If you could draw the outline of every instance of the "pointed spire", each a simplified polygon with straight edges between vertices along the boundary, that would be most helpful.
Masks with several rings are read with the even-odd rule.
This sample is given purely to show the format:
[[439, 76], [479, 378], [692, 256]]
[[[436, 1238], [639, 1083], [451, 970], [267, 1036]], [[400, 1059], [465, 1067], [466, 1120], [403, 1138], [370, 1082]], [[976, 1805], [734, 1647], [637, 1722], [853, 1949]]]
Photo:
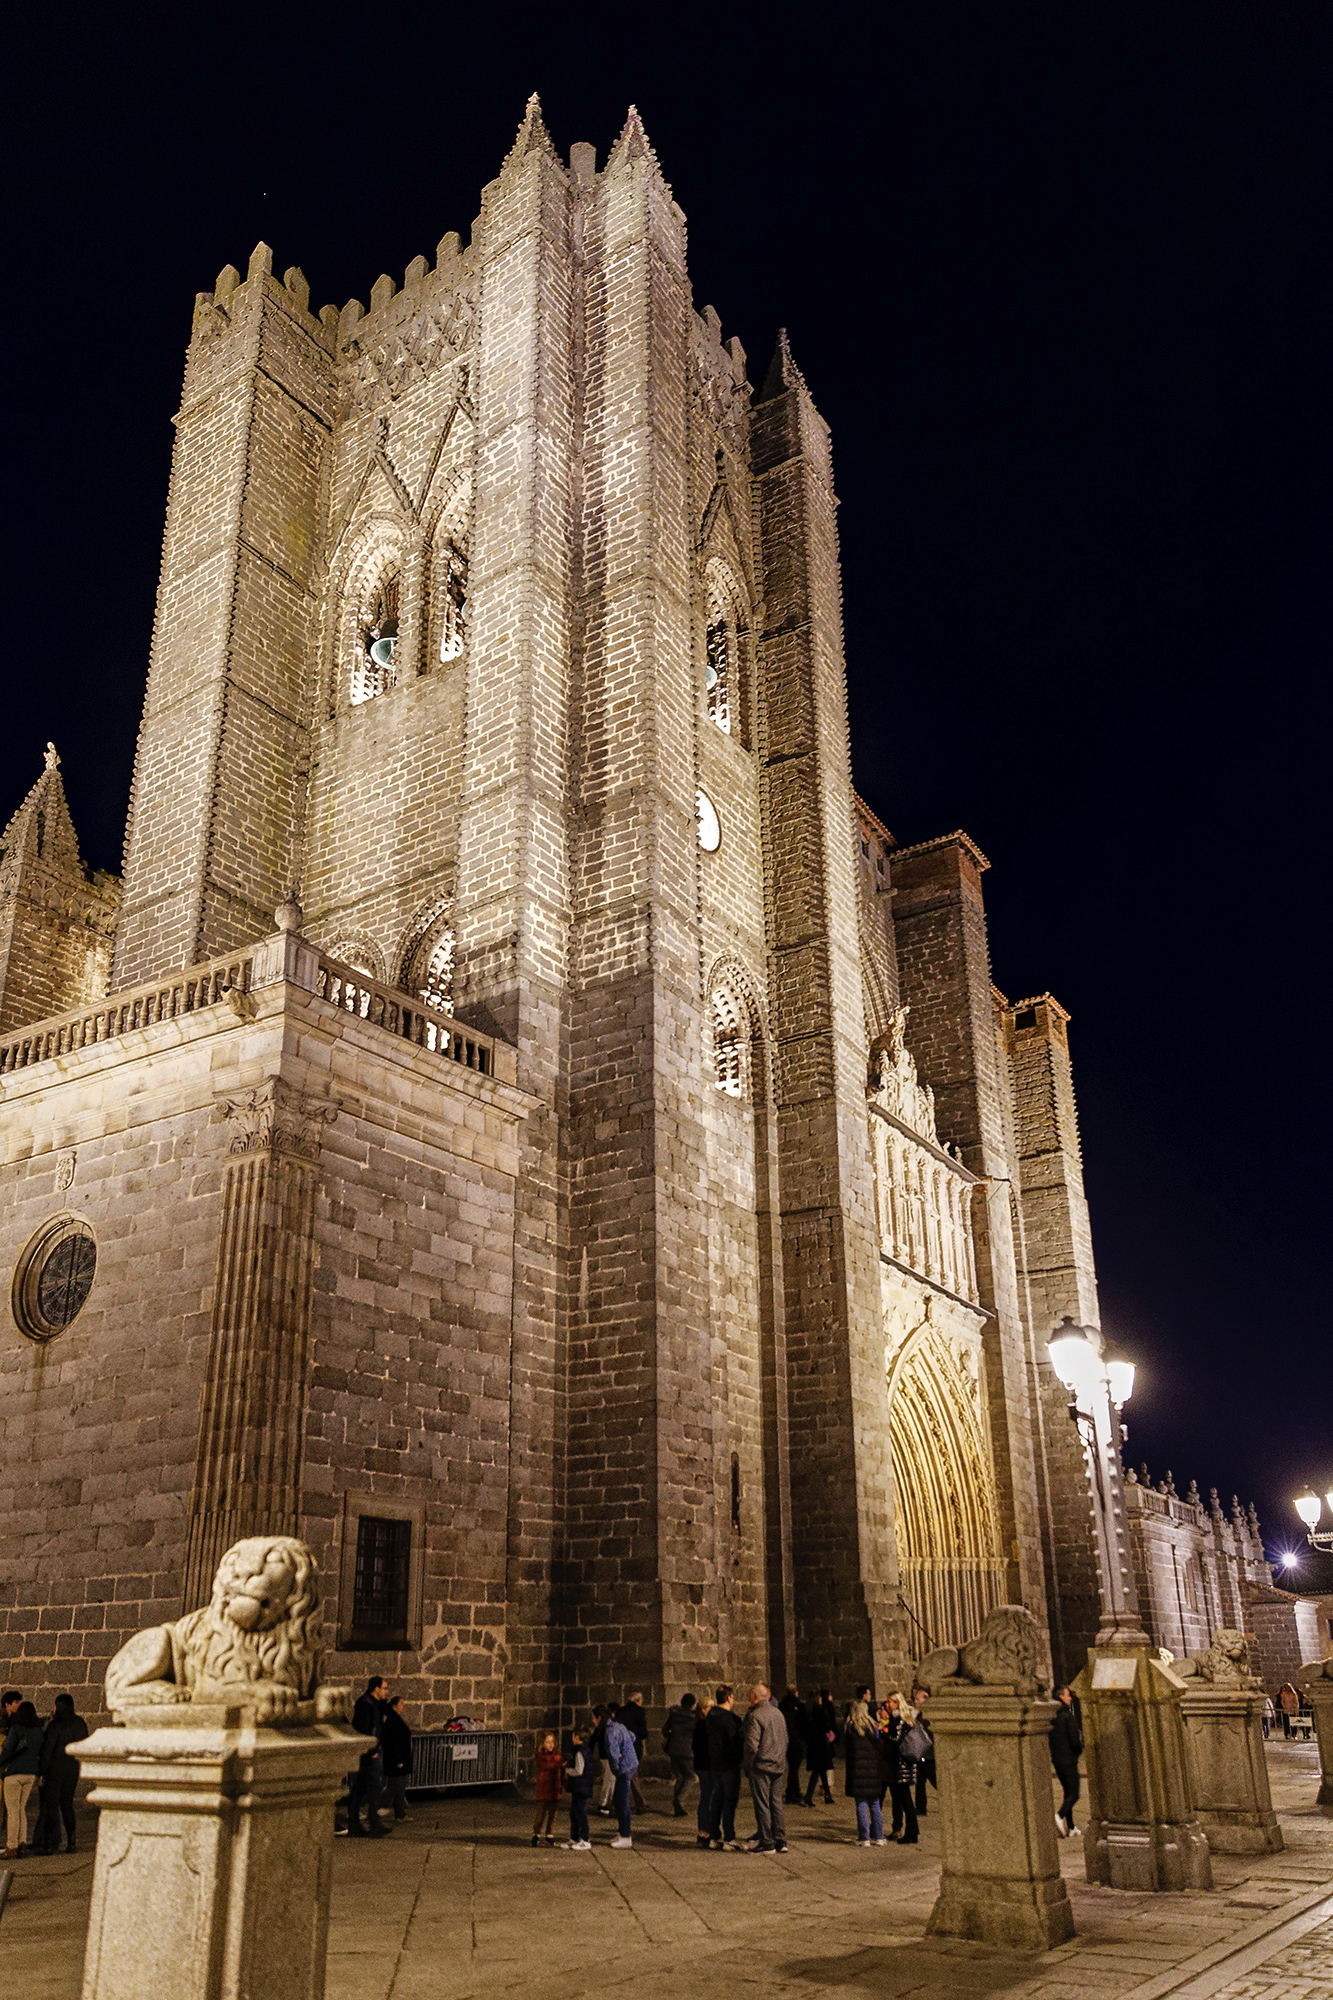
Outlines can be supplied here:
[[623, 128], [608, 157], [607, 166], [608, 171], [619, 165], [645, 161], [660, 175], [661, 169], [657, 155], [648, 138], [637, 107], [631, 104]]
[[792, 355], [786, 328], [779, 331], [777, 344], [758, 401], [768, 401], [793, 388], [809, 389]]
[[553, 160], [556, 156], [554, 146], [544, 122], [538, 94], [534, 92], [529, 99], [513, 145], [504, 163], [505, 168], [518, 162], [530, 152], [544, 150]]
[[53, 743], [47, 742], [42, 772], [0, 837], [0, 849], [7, 853], [24, 852], [29, 859], [37, 859], [81, 869], [82, 863], [61, 777], [59, 756]]

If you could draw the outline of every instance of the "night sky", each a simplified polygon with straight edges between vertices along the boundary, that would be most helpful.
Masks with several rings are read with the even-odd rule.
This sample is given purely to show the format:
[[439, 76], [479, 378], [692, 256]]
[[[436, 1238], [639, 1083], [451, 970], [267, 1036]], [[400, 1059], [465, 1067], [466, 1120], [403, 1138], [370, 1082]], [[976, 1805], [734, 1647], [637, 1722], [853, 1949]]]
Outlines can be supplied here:
[[851, 27], [851, 9], [576, 9], [478, 10], [272, 8], [240, 28], [234, 8], [29, 9], [11, 43], [6, 331], [11, 408], [11, 661], [0, 741], [0, 825], [35, 778], [54, 736], [87, 861], [117, 870], [152, 620], [172, 434], [193, 296], [262, 237], [310, 278], [313, 307], [357, 296], [473, 219], [535, 87], [558, 149], [589, 139], [603, 160], [634, 100], [689, 222], [695, 305], [714, 304], [760, 379], [780, 324], [832, 430], [842, 536], [852, 739], [859, 788], [903, 843], [964, 826], [987, 854], [994, 978], [1011, 998], [1051, 989], [1069, 1010], [1104, 1324], [1140, 1362], [1127, 1457], [1258, 1503], [1271, 1550], [1301, 1543], [1290, 1499], [1306, 1478], [1333, 1486], [1327, 1135], [1327, 900], [1318, 799], [1327, 797], [1329, 371], [1330, 15], [1320, 4], [954, 7], [926, 0]]

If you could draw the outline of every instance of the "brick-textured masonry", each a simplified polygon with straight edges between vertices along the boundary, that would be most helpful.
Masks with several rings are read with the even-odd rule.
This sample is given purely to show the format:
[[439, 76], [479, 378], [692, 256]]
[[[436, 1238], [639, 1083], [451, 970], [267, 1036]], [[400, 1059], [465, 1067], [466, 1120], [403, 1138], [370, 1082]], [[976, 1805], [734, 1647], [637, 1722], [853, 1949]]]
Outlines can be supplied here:
[[[1080, 1463], [1046, 1382], [1045, 1341], [1059, 1312], [1096, 1313], [1062, 1015], [1044, 1000], [1035, 1031], [990, 988], [979, 854], [963, 834], [905, 851], [851, 789], [831, 439], [784, 339], [757, 394], [741, 347], [691, 295], [685, 222], [636, 112], [601, 165], [591, 144], [558, 158], [534, 98], [472, 230], [315, 316], [299, 268], [276, 280], [266, 246], [197, 299], [180, 411], [111, 986], [100, 1010], [116, 884], [85, 879], [60, 795], [60, 860], [39, 854], [35, 792], [10, 829], [0, 881], [3, 1247], [12, 1267], [64, 1203], [99, 1240], [95, 1290], [69, 1331], [38, 1347], [8, 1320], [0, 1334], [18, 1525], [0, 1555], [19, 1683], [78, 1659], [91, 1688], [118, 1634], [196, 1600], [231, 1534], [296, 1525], [322, 1555], [347, 1672], [385, 1665], [431, 1720], [456, 1707], [529, 1726], [633, 1682], [656, 1704], [717, 1677], [888, 1684], [930, 1640], [1008, 1595], [1078, 1643], [1096, 1606]], [[412, 1523], [412, 1628], [401, 1652], [352, 1645], [347, 1559], [360, 1513]], [[424, 1001], [432, 1034], [483, 1035], [490, 1071], [464, 1074], [405, 1030]], [[275, 907], [296, 888], [301, 936], [272, 937]], [[368, 652], [386, 617], [398, 623], [389, 667]]]

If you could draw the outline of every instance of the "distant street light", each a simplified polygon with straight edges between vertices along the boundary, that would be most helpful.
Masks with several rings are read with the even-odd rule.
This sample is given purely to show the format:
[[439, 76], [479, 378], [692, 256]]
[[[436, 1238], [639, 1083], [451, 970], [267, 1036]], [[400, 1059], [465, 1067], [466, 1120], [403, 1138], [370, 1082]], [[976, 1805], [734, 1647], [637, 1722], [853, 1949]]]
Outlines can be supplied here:
[[1055, 1374], [1070, 1393], [1069, 1414], [1081, 1431], [1090, 1478], [1103, 1602], [1103, 1630], [1098, 1633], [1098, 1645], [1129, 1639], [1145, 1645], [1134, 1583], [1119, 1448], [1124, 1433], [1119, 1414], [1132, 1395], [1135, 1367], [1098, 1329], [1077, 1325], [1067, 1314], [1047, 1343]]
[[[1333, 1552], [1333, 1528], [1321, 1530], [1317, 1527], [1322, 1513], [1320, 1498], [1308, 1487], [1306, 1491], [1294, 1501], [1294, 1507], [1307, 1530], [1307, 1540], [1312, 1547], [1323, 1552]], [[1331, 1516], [1333, 1518], [1333, 1489], [1325, 1495]]]

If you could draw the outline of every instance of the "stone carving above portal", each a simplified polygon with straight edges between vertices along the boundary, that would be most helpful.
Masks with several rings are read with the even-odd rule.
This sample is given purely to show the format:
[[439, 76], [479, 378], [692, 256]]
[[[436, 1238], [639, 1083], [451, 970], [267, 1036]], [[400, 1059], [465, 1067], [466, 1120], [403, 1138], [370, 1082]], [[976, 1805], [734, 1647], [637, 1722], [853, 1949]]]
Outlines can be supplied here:
[[933, 1145], [938, 1145], [933, 1089], [919, 1082], [915, 1059], [905, 1045], [905, 1027], [910, 1008], [904, 1005], [893, 1012], [887, 1044], [879, 1048], [872, 1056], [872, 1076], [867, 1099]]
[[343, 346], [343, 417], [396, 400], [440, 366], [451, 366], [473, 345], [476, 335], [479, 288], [474, 282], [421, 305], [417, 312], [380, 331], [368, 329], [354, 336]]
[[115, 1717], [140, 1709], [191, 1703], [208, 1703], [245, 1708], [259, 1724], [345, 1720], [351, 1710], [350, 1688], [322, 1684], [322, 1629], [317, 1566], [307, 1546], [291, 1536], [256, 1536], [236, 1542], [224, 1555], [216, 1573], [209, 1604], [170, 1624], [141, 1629], [114, 1655], [106, 1675], [107, 1704]]
[[277, 1077], [236, 1098], [219, 1103], [218, 1111], [233, 1128], [228, 1150], [234, 1155], [275, 1151], [317, 1161], [319, 1157], [324, 1129], [338, 1114], [339, 1106], [333, 1101], [308, 1099]]

